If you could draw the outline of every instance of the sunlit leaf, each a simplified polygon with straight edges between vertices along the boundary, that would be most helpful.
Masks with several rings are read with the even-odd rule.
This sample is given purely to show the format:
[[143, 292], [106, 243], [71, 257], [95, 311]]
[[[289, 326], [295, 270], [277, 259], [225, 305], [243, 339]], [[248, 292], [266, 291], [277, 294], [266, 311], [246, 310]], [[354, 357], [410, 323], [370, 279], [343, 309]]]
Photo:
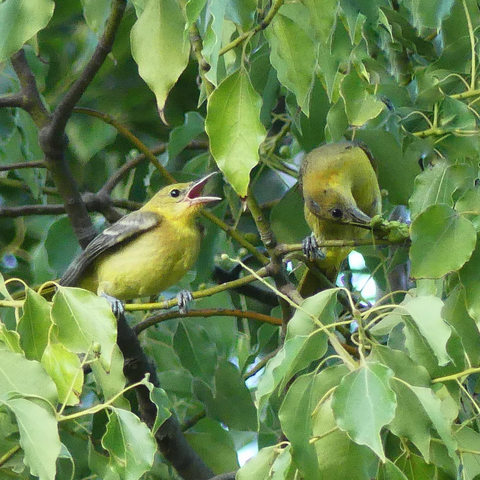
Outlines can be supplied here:
[[80, 360], [76, 354], [70, 352], [61, 345], [56, 343], [47, 345], [43, 353], [42, 360], [42, 364], [49, 375], [56, 384], [58, 392], [59, 400], [62, 404], [71, 405], [78, 405], [83, 383], [83, 372]]
[[357, 444], [369, 446], [380, 458], [385, 459], [385, 455], [380, 436], [380, 429], [393, 420], [396, 406], [396, 394], [389, 385], [389, 381], [394, 373], [388, 368], [380, 363], [368, 363], [346, 375], [334, 393], [332, 406], [338, 426], [347, 433]]
[[9, 57], [16, 52], [31, 38], [48, 24], [53, 14], [55, 3], [51, 0], [7, 0], [0, 4], [0, 29], [2, 33], [0, 40], [0, 62], [4, 61]]
[[133, 27], [131, 33], [131, 41], [132, 55], [138, 66], [140, 75], [155, 94], [159, 111], [163, 112], [166, 100], [169, 92], [188, 63], [189, 51], [188, 41], [184, 35], [185, 22], [180, 8], [175, 0], [149, 0], [143, 12]]
[[309, 102], [314, 80], [316, 59], [315, 47], [312, 39], [308, 37], [303, 26], [295, 22], [289, 18], [281, 14], [277, 14], [274, 18], [271, 27], [266, 31], [266, 35], [271, 47], [271, 52], [270, 56], [272, 65], [276, 69], [279, 81], [286, 87], [295, 94], [299, 106], [305, 113], [308, 117], [309, 111]]
[[111, 408], [109, 415], [109, 421], [107, 425], [107, 430], [102, 440], [102, 445], [110, 453], [110, 463], [123, 479], [128, 480], [138, 480], [152, 466], [154, 457], [156, 450], [156, 444], [152, 434], [146, 425], [133, 413], [122, 409], [115, 408]]
[[470, 257], [475, 247], [476, 241], [476, 231], [472, 223], [457, 213], [448, 205], [439, 204], [431, 206], [417, 217], [413, 222], [411, 228], [412, 245], [410, 251], [410, 256], [412, 263], [411, 276], [415, 278], [439, 278], [450, 272], [460, 269]]
[[44, 409], [35, 402], [22, 398], [13, 398], [4, 404], [14, 413], [20, 434], [20, 445], [24, 452], [24, 462], [29, 467], [31, 474], [38, 477], [42, 480], [54, 480], [56, 477], [56, 461], [61, 449], [57, 423], [53, 410]]
[[116, 320], [107, 301], [91, 292], [77, 288], [69, 287], [59, 287], [53, 299], [52, 318], [58, 329], [58, 339], [66, 348], [75, 353], [84, 353], [93, 356], [99, 355], [100, 362], [105, 369], [109, 371], [112, 353], [116, 340]]
[[206, 128], [210, 141], [210, 148], [219, 168], [225, 175], [239, 196], [246, 197], [250, 171], [257, 164], [259, 157], [258, 149], [265, 136], [265, 129], [259, 120], [261, 104], [261, 99], [252, 86], [246, 72], [241, 68], [225, 79], [212, 94], [209, 100], [206, 121]]

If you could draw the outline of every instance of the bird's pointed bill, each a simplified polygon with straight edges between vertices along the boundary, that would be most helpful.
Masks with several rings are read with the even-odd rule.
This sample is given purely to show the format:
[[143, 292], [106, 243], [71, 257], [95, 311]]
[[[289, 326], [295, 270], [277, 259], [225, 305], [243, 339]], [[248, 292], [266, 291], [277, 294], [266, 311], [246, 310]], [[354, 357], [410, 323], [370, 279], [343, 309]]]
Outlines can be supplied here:
[[219, 197], [213, 196], [202, 196], [203, 189], [210, 178], [219, 172], [214, 172], [193, 183], [188, 192], [186, 197], [190, 202], [191, 204], [206, 203], [223, 200]]
[[355, 207], [349, 210], [349, 212], [351, 217], [353, 221], [365, 225], [370, 224], [372, 219], [358, 208]]

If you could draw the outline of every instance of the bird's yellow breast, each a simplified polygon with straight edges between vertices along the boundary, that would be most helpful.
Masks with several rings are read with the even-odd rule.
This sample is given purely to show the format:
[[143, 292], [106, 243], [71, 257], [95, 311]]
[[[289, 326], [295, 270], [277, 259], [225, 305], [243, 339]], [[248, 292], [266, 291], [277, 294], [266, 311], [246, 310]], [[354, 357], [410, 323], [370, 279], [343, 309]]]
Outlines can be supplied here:
[[80, 287], [101, 293], [105, 293], [121, 300], [157, 295], [178, 282], [192, 267], [197, 259], [200, 247], [200, 233], [193, 220], [187, 223], [183, 220], [170, 219], [165, 218], [158, 227], [143, 233], [136, 238], [96, 259], [80, 283]]

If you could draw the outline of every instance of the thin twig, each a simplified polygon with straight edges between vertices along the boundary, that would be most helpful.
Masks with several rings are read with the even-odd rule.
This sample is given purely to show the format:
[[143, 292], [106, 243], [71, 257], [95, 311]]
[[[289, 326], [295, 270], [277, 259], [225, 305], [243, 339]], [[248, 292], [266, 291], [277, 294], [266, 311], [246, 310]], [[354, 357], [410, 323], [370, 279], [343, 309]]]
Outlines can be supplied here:
[[0, 165], [0, 171], [8, 171], [20, 169], [37, 168], [44, 168], [46, 167], [44, 161], [41, 160], [39, 161], [21, 162], [8, 165]]
[[139, 323], [133, 327], [136, 334], [140, 333], [149, 327], [156, 324], [172, 319], [199, 317], [230, 316], [241, 318], [245, 318], [275, 325], [281, 325], [281, 319], [267, 315], [252, 311], [244, 311], [236, 309], [214, 308], [210, 309], [200, 309], [190, 310], [185, 313], [180, 313], [179, 311], [167, 312], [154, 315]]

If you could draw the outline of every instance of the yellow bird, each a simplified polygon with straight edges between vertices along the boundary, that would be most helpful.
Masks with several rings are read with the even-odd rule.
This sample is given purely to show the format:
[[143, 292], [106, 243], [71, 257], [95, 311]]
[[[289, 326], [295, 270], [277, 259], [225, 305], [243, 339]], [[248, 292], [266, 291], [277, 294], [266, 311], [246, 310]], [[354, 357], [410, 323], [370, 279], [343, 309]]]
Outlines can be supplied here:
[[302, 161], [300, 182], [304, 203], [305, 219], [314, 233], [304, 241], [305, 254], [310, 258], [318, 257], [318, 265], [329, 279], [334, 282], [343, 261], [351, 251], [351, 247], [334, 247], [318, 250], [318, 243], [328, 240], [346, 240], [364, 238], [368, 233], [368, 229], [353, 224], [368, 225], [372, 217], [381, 213], [381, 196], [376, 171], [371, 154], [363, 144], [356, 142], [343, 142], [321, 146], [311, 151]]
[[[162, 188], [142, 208], [123, 217], [96, 237], [72, 263], [58, 283], [65, 286], [78, 286], [94, 292], [108, 299], [115, 313], [124, 310], [121, 301], [158, 294], [177, 283], [195, 263], [199, 253], [201, 234], [195, 220], [203, 205], [222, 199], [212, 196], [202, 196], [203, 188], [214, 172], [195, 182], [175, 184]], [[192, 295], [186, 291], [179, 293], [179, 307], [184, 311]]]

